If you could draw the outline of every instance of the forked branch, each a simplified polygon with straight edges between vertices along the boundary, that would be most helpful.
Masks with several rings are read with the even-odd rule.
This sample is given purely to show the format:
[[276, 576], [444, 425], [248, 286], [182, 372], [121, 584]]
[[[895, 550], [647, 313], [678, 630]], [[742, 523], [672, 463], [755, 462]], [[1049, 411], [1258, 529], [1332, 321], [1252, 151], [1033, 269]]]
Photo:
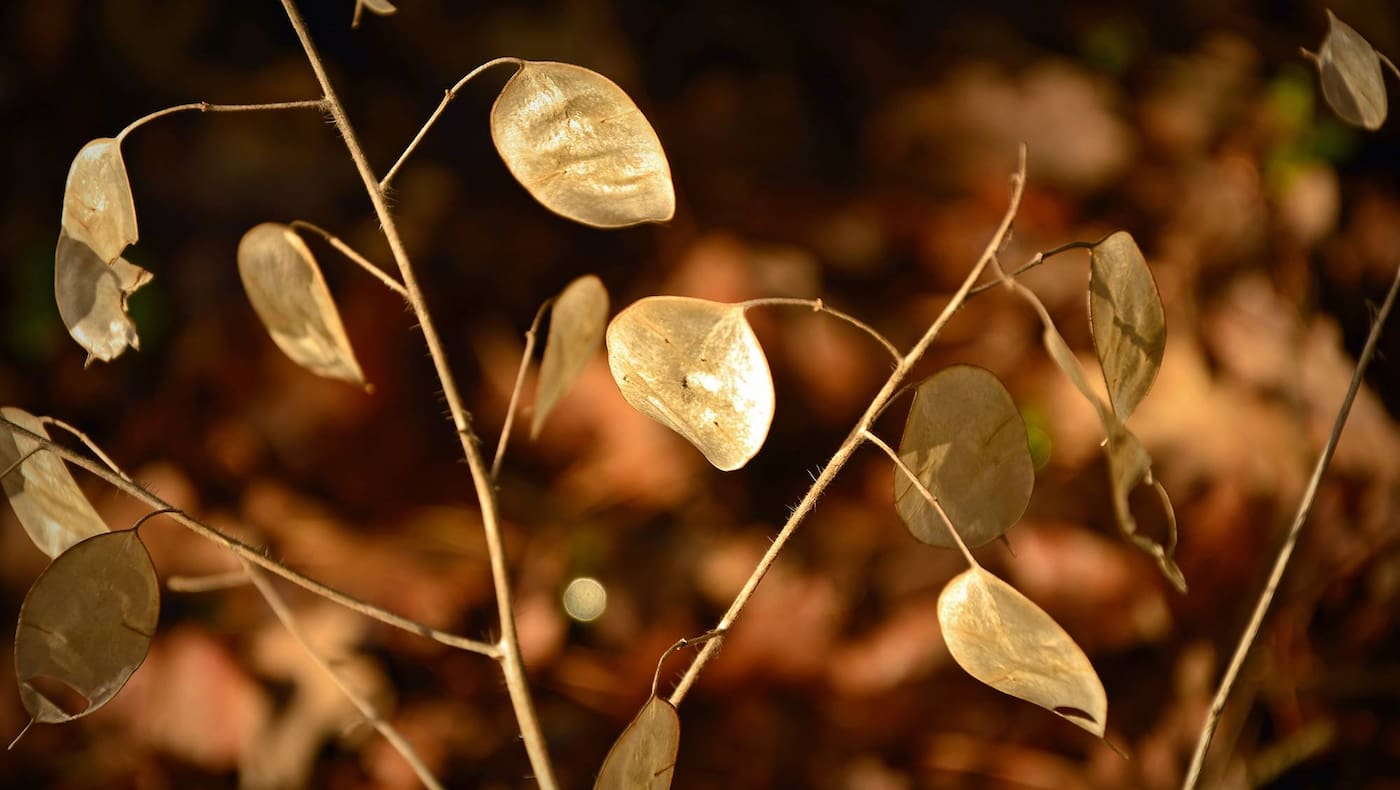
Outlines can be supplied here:
[[[901, 384], [960, 306], [1004, 242], [1020, 205], [1026, 178], [1026, 147], [1022, 145], [1019, 151], [1017, 171], [1013, 177], [1009, 205], [999, 225], [980, 257], [942, 312], [910, 351], [899, 359], [893, 372], [871, 402], [863, 415], [828, 461], [782, 527], [714, 630], [722, 634], [732, 627], [786, 543], [813, 508], [830, 483], [866, 438], [867, 433], [887, 403], [899, 390]], [[716, 653], [723, 640], [722, 635], [707, 642], [694, 659], [668, 700], [674, 705], [679, 705], [695, 682], [706, 664]]]

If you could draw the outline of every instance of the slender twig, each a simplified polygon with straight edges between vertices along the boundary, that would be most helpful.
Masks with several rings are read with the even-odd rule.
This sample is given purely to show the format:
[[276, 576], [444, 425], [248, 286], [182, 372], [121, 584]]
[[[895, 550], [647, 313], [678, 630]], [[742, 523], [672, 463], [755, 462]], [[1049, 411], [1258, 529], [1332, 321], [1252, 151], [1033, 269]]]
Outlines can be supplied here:
[[899, 471], [906, 476], [921, 495], [943, 520], [957, 546], [972, 567], [980, 567], [961, 535], [955, 529], [953, 521], [938, 499], [920, 480], [917, 473], [908, 466], [895, 450], [871, 431], [867, 430], [863, 433], [866, 440], [880, 449], [891, 459]]
[[171, 114], [188, 111], [211, 112], [248, 112], [275, 111], [293, 109], [314, 109], [324, 111], [326, 107], [324, 100], [308, 100], [253, 104], [214, 104], [207, 102], [199, 102], [177, 105], [153, 112], [134, 121], [117, 134], [115, 139], [120, 143], [132, 132], [149, 122]]
[[530, 693], [513, 612], [513, 595], [509, 580], [495, 490], [441, 342], [388, 204], [355, 132], [336, 93], [294, 0], [282, 0], [285, 12], [304, 49], [310, 65], [322, 89], [326, 105], [362, 181], [400, 273], [411, 306], [429, 352], [471, 476], [481, 513], [502, 635], [497, 645], [507, 689], [536, 780], [544, 790], [553, 790], [557, 784]]
[[248, 578], [257, 589], [283, 626], [301, 646], [316, 665], [329, 676], [344, 695], [405, 760], [411, 767], [422, 783], [431, 790], [441, 790], [442, 786], [406, 739], [374, 709], [373, 705], [348, 683], [317, 650], [311, 643], [280, 594], [265, 575], [244, 561], [244, 568]]
[[242, 586], [250, 583], [250, 576], [245, 570], [240, 569], [222, 573], [196, 576], [186, 575], [172, 575], [166, 578], [166, 587], [172, 591], [184, 593], [200, 593], [224, 590]]
[[167, 509], [172, 520], [244, 559], [299, 586], [363, 615], [408, 632], [420, 635], [450, 646], [502, 661], [502, 652], [496, 645], [469, 639], [436, 629], [371, 605], [291, 569], [269, 558], [258, 548], [246, 544], [176, 508], [148, 491], [119, 471], [113, 471], [102, 465], [17, 424], [0, 417], [0, 426], [37, 443], [64, 460], [92, 474], [130, 497], [155, 509]]
[[1197, 787], [1210, 743], [1233, 686], [1256, 638], [1295, 548], [1301, 529], [1309, 516], [1324, 473], [1334, 454], [1354, 400], [1363, 382], [1365, 372], [1373, 357], [1384, 327], [1400, 289], [1400, 268], [1397, 268], [1394, 280], [1374, 320], [1327, 441], [1316, 463], [1292, 523], [1276, 558], [1268, 580], [1214, 697], [1182, 786], [1186, 790]]
[[821, 299], [810, 299], [779, 297], [750, 299], [740, 304], [745, 308], [767, 306], [791, 305], [809, 307], [815, 312], [824, 313], [852, 325], [881, 344], [896, 363], [903, 357], [896, 346], [877, 330], [862, 320], [829, 306]]
[[407, 293], [403, 285], [398, 282], [380, 268], [365, 258], [343, 241], [328, 231], [312, 223], [301, 220], [295, 220], [289, 223], [292, 228], [304, 230], [314, 233], [320, 236], [335, 249], [387, 287], [402, 297], [407, 298]]
[[666, 650], [658, 660], [651, 687], [651, 697], [657, 696], [661, 671], [667, 659], [676, 651], [692, 646], [699, 645], [722, 635], [722, 630], [716, 629], [692, 638], [680, 638]]
[[122, 473], [114, 461], [88, 436], [84, 432], [69, 424], [57, 418], [46, 416], [41, 416], [37, 418], [40, 423], [54, 426], [63, 430], [76, 438], [92, 453], [116, 473]]
[[394, 176], [420, 143], [430, 128], [435, 123], [458, 93], [469, 81], [483, 72], [497, 65], [508, 63], [514, 64], [519, 67], [523, 65], [523, 60], [513, 57], [500, 57], [487, 62], [477, 67], [464, 76], [451, 88], [446, 91], [444, 97], [438, 106], [423, 125], [395, 163], [377, 185], [380, 191], [387, 189]]
[[[865, 439], [865, 433], [908, 374], [959, 308], [1008, 233], [1021, 201], [1026, 177], [1026, 150], [1023, 144], [1019, 151], [1017, 172], [1013, 178], [1009, 205], [997, 229], [980, 257], [942, 312], [907, 355], [902, 357], [884, 385], [871, 402], [866, 411], [823, 468], [799, 503], [794, 509], [714, 630], [724, 633], [732, 626], [783, 548], [840, 470]], [[717, 652], [724, 638], [718, 637], [707, 642], [688, 668], [669, 699], [673, 705], [679, 705], [697, 679], [704, 666]]]
[[1094, 242], [1074, 241], [1063, 244], [1046, 251], [1036, 253], [1029, 262], [1010, 272], [1003, 273], [995, 279], [972, 289], [968, 296], [974, 296], [1004, 283], [1040, 265], [1050, 258], [1061, 253], [1075, 249], [1092, 249], [1107, 238], [1107, 236]]
[[45, 448], [41, 446], [31, 449], [0, 472], [0, 480], [2, 480], [10, 474], [21, 467], [29, 458]]
[[1376, 53], [1382, 62], [1390, 69], [1397, 79], [1400, 79], [1400, 67], [1397, 67], [1393, 61], [1385, 55], [1376, 50]]
[[538, 329], [546, 312], [554, 302], [552, 297], [540, 305], [525, 336], [525, 345], [508, 405], [505, 419], [497, 445], [490, 474], [493, 481], [498, 477], [512, 430], [529, 365], [537, 342]]

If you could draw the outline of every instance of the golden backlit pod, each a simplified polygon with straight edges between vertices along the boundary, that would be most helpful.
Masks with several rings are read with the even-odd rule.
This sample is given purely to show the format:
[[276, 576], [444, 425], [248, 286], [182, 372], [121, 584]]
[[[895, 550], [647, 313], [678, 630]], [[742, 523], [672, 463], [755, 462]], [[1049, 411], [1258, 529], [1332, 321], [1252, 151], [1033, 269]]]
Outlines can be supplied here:
[[664, 296], [641, 299], [617, 315], [608, 327], [606, 338], [610, 370], [622, 394], [634, 408], [676, 431], [697, 447], [715, 467], [727, 471], [740, 468], [756, 454], [765, 441], [774, 414], [775, 398], [771, 375], [765, 355], [745, 317], [744, 305], [730, 305], [686, 297]]
[[1317, 66], [1324, 98], [1335, 113], [1348, 123], [1370, 130], [1378, 129], [1387, 117], [1387, 96], [1378, 53], [1356, 30], [1340, 20], [1328, 10], [1329, 31], [1314, 59]]
[[289, 358], [315, 374], [364, 386], [366, 382], [344, 329], [337, 309], [317, 263], [303, 240], [288, 225], [265, 223], [248, 230], [240, 242], [237, 255], [240, 275], [250, 302], [274, 341]]
[[525, 61], [503, 88], [491, 110], [491, 131], [497, 150], [516, 179], [546, 208], [574, 221], [601, 228], [620, 227], [651, 221], [667, 221], [674, 215], [675, 197], [669, 166], [659, 140], [649, 122], [623, 90], [606, 77], [582, 67], [562, 63]]
[[973, 567], [950, 580], [938, 599], [938, 617], [949, 652], [961, 667], [980, 681], [1000, 691], [1048, 709], [1101, 738], [1106, 727], [1107, 701], [1104, 687], [1088, 659], [1071, 637], [1045, 612], [1005, 582], [979, 567]]
[[[52, 559], [83, 539], [109, 531], [108, 527], [95, 511], [60, 458], [53, 454], [39, 449], [39, 443], [0, 425], [0, 473], [24, 458], [23, 463], [8, 473], [0, 483], [20, 523], [37, 548]], [[0, 408], [0, 417], [33, 433], [48, 437], [44, 424], [35, 416], [15, 407]]]
[[1089, 314], [1093, 340], [1103, 372], [1112, 408], [1121, 420], [1126, 420], [1150, 389], [1160, 368], [1166, 344], [1165, 316], [1156, 285], [1146, 261], [1133, 238], [1126, 232], [1119, 231], [1093, 247], [1091, 253], [1089, 296]]
[[532, 438], [538, 435], [548, 415], [568, 390], [602, 343], [606, 326], [609, 306], [608, 294], [601, 281], [595, 275], [586, 275], [571, 282], [559, 295], [550, 309], [550, 326], [541, 365], [530, 431]]
[[[944, 369], [918, 385], [899, 449], [900, 458], [916, 473], [921, 483], [939, 500], [967, 545], [974, 548], [995, 540], [1020, 519], [1029, 501], [1034, 483], [1034, 473], [1024, 423], [1010, 395], [992, 373], [978, 367], [959, 365]], [[931, 545], [948, 548], [956, 546], [945, 521], [904, 474], [895, 474], [894, 487], [897, 510], [915, 538]]]
[[87, 244], [104, 263], [117, 260], [126, 247], [138, 241], [138, 230], [133, 198], [118, 139], [102, 138], [88, 142], [79, 152], [71, 165], [65, 188], [61, 226], [69, 237]]
[[55, 296], [61, 319], [74, 339], [89, 352], [88, 361], [95, 359], [109, 361], [121, 355], [129, 347], [139, 349], [139, 339], [135, 325], [126, 312], [129, 297], [153, 278], [151, 274], [120, 257], [108, 264], [86, 243], [69, 236], [66, 230], [60, 234], [55, 257]]

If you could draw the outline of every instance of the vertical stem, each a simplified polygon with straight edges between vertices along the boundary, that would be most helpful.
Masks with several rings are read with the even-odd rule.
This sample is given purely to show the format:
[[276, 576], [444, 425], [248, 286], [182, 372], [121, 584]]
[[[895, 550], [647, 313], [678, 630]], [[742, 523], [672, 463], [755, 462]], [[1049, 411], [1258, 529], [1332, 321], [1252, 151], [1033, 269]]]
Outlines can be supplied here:
[[1023, 144], [1019, 152], [1019, 167], [1013, 179], [1011, 200], [1000, 224], [981, 256], [943, 311], [907, 355], [902, 357], [884, 385], [797, 505], [714, 630], [722, 635], [707, 642], [694, 659], [668, 700], [678, 706], [695, 682], [706, 663], [716, 654], [723, 640], [723, 636], [736, 620], [784, 546], [837, 474], [864, 440], [868, 431], [908, 374], [967, 297], [972, 287], [1003, 242], [1019, 207], [1026, 176], [1026, 150]]
[[1209, 746], [1230, 693], [1259, 631], [1293, 553], [1302, 527], [1310, 514], [1322, 477], [1334, 454], [1355, 397], [1362, 383], [1365, 371], [1373, 357], [1383, 329], [1400, 289], [1400, 267], [1396, 274], [1385, 299], [1375, 318], [1326, 444], [1314, 467], [1313, 472], [1284, 542], [1280, 548], [1265, 588], [1258, 601], [1213, 700], [1182, 785], [1185, 790], [1191, 790], [1197, 786]]
[[408, 301], [416, 317], [435, 368], [458, 437], [466, 459], [480, 507], [494, 585], [501, 630], [500, 657], [508, 691], [536, 780], [543, 789], [551, 790], [557, 786], [526, 679], [513, 612], [513, 596], [509, 582], [495, 492], [485, 462], [425, 300], [382, 191], [314, 45], [294, 0], [281, 0], [286, 13], [300, 41], [323, 92], [328, 109], [358, 171], [399, 270]]
[[506, 415], [491, 468], [491, 477], [493, 481], [498, 477], [512, 430], [529, 365], [536, 345], [539, 326], [545, 313], [555, 301], [551, 298], [539, 307], [525, 336], [525, 344], [517, 374], [509, 401]]

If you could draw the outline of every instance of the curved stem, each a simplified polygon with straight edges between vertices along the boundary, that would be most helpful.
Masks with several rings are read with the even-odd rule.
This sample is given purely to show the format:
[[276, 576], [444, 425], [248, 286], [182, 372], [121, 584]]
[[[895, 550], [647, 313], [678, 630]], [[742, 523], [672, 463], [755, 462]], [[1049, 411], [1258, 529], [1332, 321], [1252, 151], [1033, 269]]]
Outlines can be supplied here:
[[976, 295], [1003, 284], [1040, 265], [1051, 257], [1073, 249], [1091, 249], [1109, 237], [1106, 236], [1094, 242], [1073, 241], [1063, 244], [1046, 251], [1036, 253], [1029, 262], [1010, 272], [1006, 272], [992, 281], [978, 286], [972, 289], [968, 296]]
[[378, 183], [378, 188], [382, 191], [387, 189], [394, 176], [420, 143], [432, 125], [436, 122], [459, 91], [473, 78], [492, 67], [507, 63], [523, 66], [524, 61], [514, 57], [500, 57], [487, 62], [475, 68], [458, 81], [454, 86], [446, 91], [444, 97], [438, 106], [423, 125], [395, 163]]
[[320, 236], [335, 249], [398, 295], [407, 299], [407, 293], [405, 287], [378, 267], [369, 261], [340, 239], [326, 230], [314, 224], [301, 220], [295, 220], [288, 224], [294, 229], [306, 230]]
[[[907, 355], [900, 358], [893, 372], [860, 419], [827, 463], [787, 520], [714, 630], [723, 634], [733, 625], [783, 547], [841, 469], [864, 440], [868, 429], [911, 370], [959, 308], [1005, 238], [1020, 205], [1026, 177], [1026, 150], [1023, 144], [1019, 150], [1017, 173], [1013, 177], [1009, 205], [998, 227], [978, 260], [942, 312]], [[706, 643], [689, 667], [668, 700], [677, 707], [695, 682], [706, 663], [713, 658], [723, 640], [722, 635]]]
[[246, 544], [174, 507], [137, 484], [119, 470], [113, 471], [102, 465], [17, 424], [0, 417], [0, 425], [39, 444], [62, 459], [92, 474], [132, 498], [154, 509], [165, 509], [172, 520], [244, 559], [309, 591], [363, 615], [408, 632], [420, 635], [450, 646], [501, 660], [502, 652], [496, 645], [469, 639], [436, 629], [371, 605], [287, 567], [267, 557], [261, 549]]
[[153, 112], [134, 121], [118, 133], [115, 139], [120, 143], [132, 132], [149, 122], [168, 115], [189, 111], [210, 112], [246, 112], [275, 111], [291, 109], [315, 109], [324, 111], [327, 107], [323, 99], [254, 104], [214, 104], [207, 102], [199, 102], [177, 105]]
[[277, 618], [319, 668], [328, 675], [341, 692], [408, 763], [425, 787], [435, 790], [441, 790], [442, 786], [406, 739], [376, 711], [367, 699], [349, 685], [321, 654], [313, 647], [281, 595], [264, 575], [245, 561], [244, 566], [248, 578], [257, 589]]
[[45, 448], [41, 446], [31, 449], [7, 467], [2, 471], [0, 471], [0, 480], [2, 480], [10, 474], [20, 468], [26, 460]]
[[1334, 454], [1355, 397], [1361, 386], [1365, 372], [1373, 357], [1383, 329], [1400, 289], [1400, 267], [1396, 274], [1384, 301], [1375, 318], [1325, 446], [1316, 463], [1289, 530], [1276, 558], [1268, 580], [1214, 697], [1182, 785], [1185, 790], [1196, 788], [1210, 743], [1230, 693], [1255, 640], [1295, 548], [1301, 529], [1308, 518], [1323, 475]]
[[525, 336], [525, 344], [517, 374], [509, 401], [506, 416], [497, 445], [490, 473], [493, 482], [498, 476], [511, 433], [526, 375], [537, 341], [538, 329], [545, 313], [555, 300], [551, 298], [540, 305]]
[[752, 307], [790, 305], [808, 307], [814, 311], [824, 313], [847, 323], [865, 333], [882, 345], [896, 363], [903, 357], [897, 347], [882, 334], [866, 323], [846, 313], [829, 306], [821, 299], [810, 299], [778, 297], [752, 299], [739, 304], [746, 309]]
[[197, 576], [181, 575], [173, 575], [166, 578], [166, 588], [174, 592], [187, 593], [202, 593], [229, 589], [242, 586], [250, 583], [250, 578], [245, 569], [241, 569], [222, 573]]
[[892, 460], [899, 471], [908, 477], [913, 485], [948, 526], [948, 530], [959, 549], [972, 567], [980, 567], [964, 540], [954, 527], [954, 523], [935, 495], [930, 492], [917, 475], [900, 457], [896, 451], [871, 431], [867, 430], [864, 433], [865, 439], [880, 449]]
[[513, 611], [513, 594], [510, 587], [494, 487], [431, 316], [384, 194], [324, 67], [294, 0], [282, 0], [285, 12], [300, 41], [323, 92], [327, 107], [360, 176], [396, 264], [437, 374], [448, 409], [465, 456], [480, 507], [502, 635], [497, 645], [508, 691], [536, 780], [544, 790], [553, 790], [557, 785], [527, 683]]
[[91, 452], [110, 468], [114, 471], [121, 473], [114, 461], [98, 447], [96, 443], [82, 431], [71, 425], [59, 419], [46, 416], [42, 416], [37, 418], [40, 423], [54, 426], [63, 430], [76, 438]]

